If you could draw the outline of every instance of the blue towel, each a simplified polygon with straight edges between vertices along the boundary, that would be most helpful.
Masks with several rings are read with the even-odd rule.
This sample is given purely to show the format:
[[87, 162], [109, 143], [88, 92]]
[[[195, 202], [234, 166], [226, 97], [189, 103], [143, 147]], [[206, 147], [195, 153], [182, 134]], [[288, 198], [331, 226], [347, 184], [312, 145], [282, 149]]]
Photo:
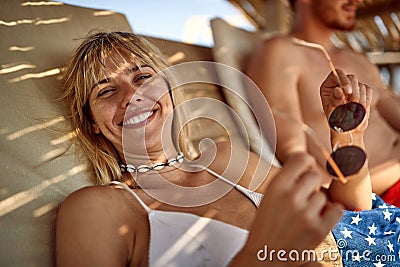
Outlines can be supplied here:
[[400, 208], [391, 205], [386, 203], [378, 196], [373, 193], [372, 200], [372, 209], [364, 211], [345, 211], [343, 217], [332, 231], [335, 238], [343, 260], [344, 267], [362, 267], [366, 266], [377, 267], [384, 267], [400, 266]]

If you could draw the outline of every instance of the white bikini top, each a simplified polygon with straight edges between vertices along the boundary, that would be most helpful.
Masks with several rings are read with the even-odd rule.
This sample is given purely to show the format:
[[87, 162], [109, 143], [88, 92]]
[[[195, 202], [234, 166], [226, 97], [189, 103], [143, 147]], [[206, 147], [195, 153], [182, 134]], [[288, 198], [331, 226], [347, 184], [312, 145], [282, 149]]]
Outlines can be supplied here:
[[[114, 181], [109, 184], [115, 184], [120, 186], [132, 194], [147, 212], [150, 226], [149, 261], [149, 266], [165, 266], [176, 267], [181, 266], [185, 267], [196, 266], [226, 266], [245, 244], [248, 235], [248, 231], [239, 227], [213, 219], [199, 216], [191, 213], [153, 210], [148, 207], [133, 190], [121, 182]], [[247, 197], [258, 207], [264, 195], [235, 184], [209, 169], [206, 169], [209, 173], [233, 186]]]

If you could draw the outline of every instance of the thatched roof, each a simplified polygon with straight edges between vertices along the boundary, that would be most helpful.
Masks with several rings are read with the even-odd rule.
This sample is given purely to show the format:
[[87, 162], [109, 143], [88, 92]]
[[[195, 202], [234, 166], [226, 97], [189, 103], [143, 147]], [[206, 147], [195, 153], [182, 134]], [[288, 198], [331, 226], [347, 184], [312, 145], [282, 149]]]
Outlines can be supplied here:
[[[375, 58], [375, 63], [400, 63], [400, 0], [365, 0], [360, 6], [357, 13], [357, 25], [355, 30], [350, 33], [337, 33], [338, 39], [346, 45], [357, 51], [368, 53]], [[289, 24], [291, 12], [286, 0], [228, 0], [242, 10], [246, 16], [250, 19], [258, 29], [276, 31], [286, 31]], [[388, 53], [378, 53], [376, 52], [390, 52]]]
[[358, 20], [356, 29], [353, 31], [347, 39], [347, 42], [356, 50], [362, 50], [367, 52], [378, 51], [400, 51], [400, 0], [366, 0], [361, 6], [357, 13]]

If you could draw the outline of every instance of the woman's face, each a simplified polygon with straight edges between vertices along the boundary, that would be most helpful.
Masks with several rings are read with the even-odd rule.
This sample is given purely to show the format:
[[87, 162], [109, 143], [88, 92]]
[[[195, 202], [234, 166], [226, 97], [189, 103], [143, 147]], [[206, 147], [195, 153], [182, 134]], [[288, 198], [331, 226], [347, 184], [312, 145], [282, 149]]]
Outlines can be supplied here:
[[[168, 91], [168, 87], [164, 79], [159, 74], [158, 76], [152, 67], [143, 65], [139, 68], [134, 62], [125, 59], [119, 55], [111, 59], [106, 60], [105, 68], [103, 72], [105, 77], [100, 77], [99, 81], [93, 85], [89, 100], [90, 109], [92, 114], [93, 122], [93, 129], [96, 134], [103, 134], [115, 147], [122, 157], [123, 153], [122, 144], [122, 129], [124, 126], [124, 134], [129, 133], [129, 136], [136, 144], [143, 143], [147, 150], [154, 149], [160, 145], [161, 141], [161, 132], [164, 122], [173, 109], [173, 105]], [[115, 64], [116, 58], [119, 64]]]

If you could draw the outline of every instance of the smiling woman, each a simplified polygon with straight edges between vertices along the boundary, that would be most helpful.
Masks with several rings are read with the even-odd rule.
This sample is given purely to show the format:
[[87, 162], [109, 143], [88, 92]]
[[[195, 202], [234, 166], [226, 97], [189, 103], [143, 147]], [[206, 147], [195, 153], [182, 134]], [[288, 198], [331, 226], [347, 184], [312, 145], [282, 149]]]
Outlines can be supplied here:
[[[118, 13], [72, 6], [66, 4], [43, 1], [37, 2], [6, 0], [2, 2], [0, 30], [7, 38], [1, 40], [0, 45], [2, 52], [0, 71], [0, 79], [2, 96], [0, 100], [2, 109], [0, 132], [0, 166], [2, 171], [0, 186], [0, 237], [0, 266], [54, 266], [54, 222], [59, 204], [71, 192], [85, 186], [97, 184], [90, 168], [88, 172], [87, 156], [81, 153], [81, 146], [75, 143], [76, 134], [71, 131], [70, 116], [64, 102], [57, 101], [60, 96], [62, 86], [59, 74], [65, 70], [65, 61], [71, 56], [72, 50], [91, 29], [117, 30], [131, 32], [132, 30], [124, 16]], [[211, 60], [210, 49], [159, 39], [151, 38], [160, 44], [168, 59], [174, 62], [192, 60]], [[213, 85], [197, 90], [196, 94], [221, 99], [221, 94], [217, 86]], [[208, 135], [221, 139], [225, 137], [225, 132], [207, 123], [198, 123], [206, 127]], [[228, 112], [218, 109], [220, 116], [234, 128]], [[188, 89], [184, 97], [191, 97], [195, 93]], [[201, 133], [197, 132], [190, 140], [198, 140]], [[105, 77], [97, 76], [92, 81], [99, 81]], [[52, 20], [66, 17], [70, 20]], [[52, 21], [53, 23], [43, 23], [39, 21]], [[176, 55], [180, 55], [178, 61]]]
[[[154, 50], [149, 43], [135, 35], [123, 33], [113, 35], [104, 33], [99, 33], [87, 39], [75, 53], [67, 68], [65, 79], [66, 89], [64, 93], [64, 97], [70, 105], [70, 109], [72, 116], [72, 122], [75, 129], [80, 129], [77, 134], [83, 145], [84, 150], [95, 168], [97, 178], [103, 183], [111, 181], [111, 177], [122, 177], [118, 166], [122, 153], [122, 129], [121, 124], [125, 114], [125, 110], [134, 93], [144, 82], [149, 77], [165, 68], [167, 64], [163, 58], [157, 56], [159, 52], [149, 58], [149, 52]], [[83, 72], [86, 79], [75, 79]], [[110, 146], [106, 139], [109, 138], [114, 146]], [[137, 89], [132, 91], [132, 85]], [[139, 103], [142, 99], [136, 99]]]

